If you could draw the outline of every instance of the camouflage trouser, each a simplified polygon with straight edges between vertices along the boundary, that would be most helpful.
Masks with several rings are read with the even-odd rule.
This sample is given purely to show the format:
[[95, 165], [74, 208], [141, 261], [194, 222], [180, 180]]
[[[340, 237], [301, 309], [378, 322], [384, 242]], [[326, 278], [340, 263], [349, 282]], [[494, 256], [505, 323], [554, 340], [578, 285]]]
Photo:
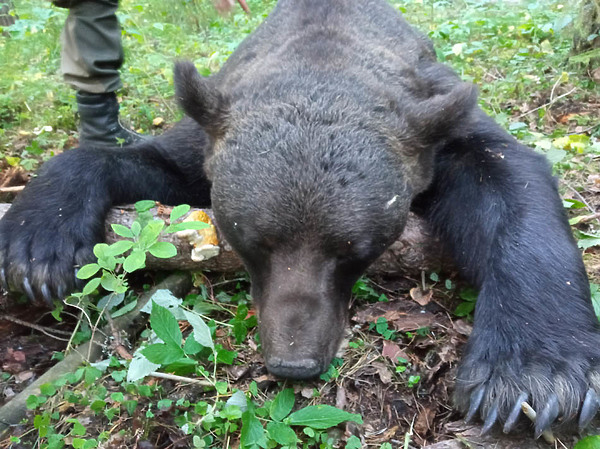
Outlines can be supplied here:
[[93, 93], [113, 92], [122, 86], [119, 70], [123, 62], [123, 51], [121, 41], [121, 30], [116, 13], [118, 5], [118, 0], [53, 0], [54, 5], [69, 8], [69, 14], [64, 26], [61, 38], [62, 49], [61, 56], [61, 70], [65, 80], [69, 85], [78, 90]]

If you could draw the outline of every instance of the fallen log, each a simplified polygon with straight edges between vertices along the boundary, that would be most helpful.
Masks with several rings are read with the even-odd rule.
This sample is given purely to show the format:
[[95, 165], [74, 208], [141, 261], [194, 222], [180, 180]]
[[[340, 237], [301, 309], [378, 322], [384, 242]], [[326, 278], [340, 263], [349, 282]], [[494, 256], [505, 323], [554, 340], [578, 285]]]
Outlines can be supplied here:
[[[159, 240], [172, 242], [178, 250], [177, 256], [169, 259], [158, 259], [148, 255], [145, 266], [149, 269], [166, 270], [205, 270], [219, 272], [232, 272], [243, 270], [242, 262], [225, 239], [218, 231], [218, 223], [214, 223], [211, 209], [192, 209], [185, 220], [196, 220], [208, 222], [211, 226], [208, 230], [194, 231], [186, 231], [162, 235]], [[428, 271], [450, 266], [448, 259], [443, 253], [439, 241], [430, 233], [424, 220], [411, 213], [404, 231], [398, 240], [390, 246], [380, 258], [370, 266], [367, 273], [416, 275], [424, 270]], [[119, 224], [129, 227], [138, 216], [132, 205], [111, 208], [106, 220], [106, 243], [113, 243], [121, 238], [112, 231], [111, 224]], [[154, 217], [168, 222], [172, 208], [158, 204], [152, 211]], [[0, 219], [10, 206], [9, 204], [0, 204]]]

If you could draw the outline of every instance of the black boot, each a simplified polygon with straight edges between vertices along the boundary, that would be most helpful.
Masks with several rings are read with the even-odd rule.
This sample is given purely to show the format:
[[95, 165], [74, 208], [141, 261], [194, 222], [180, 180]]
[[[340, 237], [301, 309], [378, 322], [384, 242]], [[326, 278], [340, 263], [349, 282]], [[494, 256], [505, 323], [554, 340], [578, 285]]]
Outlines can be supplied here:
[[146, 138], [122, 126], [119, 120], [119, 105], [114, 92], [97, 94], [79, 91], [76, 95], [80, 119], [79, 136], [79, 144], [97, 147], [106, 147], [125, 146]]

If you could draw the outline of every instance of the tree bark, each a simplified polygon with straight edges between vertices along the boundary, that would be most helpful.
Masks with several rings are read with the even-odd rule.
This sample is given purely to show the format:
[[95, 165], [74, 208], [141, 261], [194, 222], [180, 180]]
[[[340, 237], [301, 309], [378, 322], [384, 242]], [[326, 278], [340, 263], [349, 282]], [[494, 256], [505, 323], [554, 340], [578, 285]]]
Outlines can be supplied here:
[[[148, 255], [145, 266], [150, 269], [167, 270], [205, 270], [219, 272], [233, 272], [245, 269], [240, 259], [218, 230], [217, 223], [208, 236], [197, 236], [204, 231], [190, 231], [185, 236], [181, 233], [167, 234], [160, 237], [159, 241], [168, 241], [174, 244], [178, 250], [177, 256], [169, 259], [158, 259]], [[448, 258], [441, 250], [441, 244], [429, 233], [425, 221], [411, 213], [404, 232], [368, 270], [369, 274], [404, 275], [418, 275], [421, 271], [437, 270], [443, 267], [448, 268], [452, 267]], [[106, 243], [113, 243], [121, 238], [112, 231], [111, 224], [119, 224], [130, 227], [137, 215], [132, 205], [111, 208], [106, 220]], [[171, 207], [159, 205], [152, 210], [154, 217], [168, 222]], [[212, 222], [213, 217], [211, 209], [193, 209], [190, 213], [200, 217], [204, 212]], [[10, 206], [9, 204], [0, 204], [0, 219]], [[215, 247], [211, 248], [211, 242], [218, 246], [218, 255], [213, 256]], [[205, 260], [198, 259], [204, 255]]]
[[[7, 27], [15, 23], [15, 16], [10, 13], [13, 7], [12, 1], [8, 0], [0, 0], [0, 27]], [[3, 31], [3, 35], [8, 37], [9, 35], [8, 31]]]
[[578, 16], [574, 25], [573, 52], [576, 55], [594, 55], [587, 60], [588, 67], [592, 70], [597, 69], [600, 62], [600, 0], [580, 0]]

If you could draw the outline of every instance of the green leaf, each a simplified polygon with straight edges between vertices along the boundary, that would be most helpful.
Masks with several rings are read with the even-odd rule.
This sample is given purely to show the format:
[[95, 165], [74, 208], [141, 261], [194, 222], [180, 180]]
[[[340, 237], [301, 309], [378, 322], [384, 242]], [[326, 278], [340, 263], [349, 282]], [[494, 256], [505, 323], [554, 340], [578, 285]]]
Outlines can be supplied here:
[[578, 200], [572, 199], [563, 199], [563, 207], [567, 209], [585, 209], [587, 206], [582, 202]]
[[166, 365], [174, 362], [185, 356], [184, 355], [183, 349], [179, 346], [172, 343], [167, 344], [157, 343], [144, 348], [141, 352], [151, 363], [162, 365]]
[[455, 310], [454, 314], [459, 317], [466, 316], [472, 313], [475, 307], [475, 303], [473, 302], [463, 302], [457, 306]]
[[156, 241], [161, 232], [164, 227], [164, 222], [157, 220], [153, 220], [146, 225], [142, 230], [139, 237], [139, 243], [142, 248], [146, 249], [153, 245]]
[[231, 365], [237, 354], [235, 351], [230, 351], [223, 348], [219, 348], [217, 352], [217, 363], [223, 363], [229, 365]]
[[168, 344], [171, 343], [181, 348], [182, 340], [182, 335], [177, 320], [173, 315], [170, 310], [153, 303], [153, 305], [150, 319], [150, 323], [152, 328], [156, 334], [163, 342]]
[[121, 392], [115, 392], [111, 394], [110, 397], [113, 401], [118, 402], [120, 403], [124, 401], [124, 394]]
[[122, 237], [129, 238], [133, 238], [134, 236], [133, 232], [130, 229], [123, 225], [117, 224], [111, 224], [111, 227], [115, 233], [116, 234]]
[[108, 244], [104, 243], [99, 243], [94, 246], [93, 251], [94, 255], [99, 259], [105, 257], [105, 253], [108, 248]]
[[160, 364], [156, 364], [151, 362], [138, 350], [134, 355], [134, 356], [129, 365], [127, 373], [127, 382], [134, 382], [143, 378], [152, 372], [160, 368]]
[[104, 272], [101, 279], [101, 284], [104, 289], [108, 291], [115, 292], [119, 289], [120, 280], [113, 274], [108, 272]]
[[129, 416], [133, 416], [134, 413], [136, 408], [137, 408], [138, 402], [137, 400], [128, 400], [123, 403], [123, 404], [125, 407]]
[[89, 295], [95, 291], [98, 287], [100, 285], [101, 279], [102, 278], [93, 278], [85, 285], [82, 291], [83, 295]]
[[181, 231], [186, 230], [200, 230], [208, 228], [210, 225], [207, 223], [199, 221], [186, 221], [178, 223], [172, 224], [165, 228], [165, 233], [172, 233]]
[[117, 263], [116, 258], [108, 253], [109, 253], [109, 249], [106, 249], [104, 254], [103, 257], [98, 258], [98, 264], [102, 268], [109, 271], [114, 271], [116, 267]]
[[578, 240], [577, 244], [579, 248], [584, 249], [584, 250], [594, 246], [600, 245], [600, 233], [598, 234], [588, 233], [580, 231], [576, 231], [576, 235]]
[[78, 271], [76, 277], [79, 279], [87, 279], [93, 276], [100, 270], [100, 266], [96, 263], [91, 263], [81, 267]]
[[561, 162], [566, 158], [567, 154], [568, 153], [564, 150], [553, 147], [550, 149], [545, 153], [546, 157], [552, 165], [554, 165]]
[[47, 435], [50, 422], [50, 415], [46, 412], [42, 413], [44, 414], [39, 414], [35, 415], [33, 422], [34, 426], [38, 431], [39, 437], [43, 438]]
[[40, 391], [42, 395], [48, 396], [52, 396], [57, 393], [55, 392], [57, 391], [53, 384], [49, 383], [44, 384], [40, 386]]
[[476, 289], [470, 288], [464, 288], [459, 292], [459, 296], [463, 301], [472, 302], [476, 302], [478, 298], [478, 292]]
[[266, 433], [263, 427], [252, 411], [247, 411], [242, 414], [242, 427], [240, 439], [241, 446], [240, 449], [255, 449], [258, 447], [267, 448], [267, 444]]
[[199, 363], [197, 361], [190, 358], [184, 357], [163, 366], [166, 372], [172, 373], [178, 375], [187, 375], [194, 372]]
[[293, 388], [287, 388], [278, 393], [271, 404], [270, 413], [271, 418], [276, 421], [282, 421], [291, 412], [295, 402], [295, 397]]
[[106, 402], [103, 400], [94, 400], [89, 406], [89, 408], [97, 414], [103, 412], [106, 406]]
[[187, 320], [192, 326], [194, 331], [193, 334], [195, 341], [201, 345], [209, 348], [214, 349], [214, 343], [212, 339], [211, 330], [202, 319], [200, 316], [192, 312], [184, 311], [184, 315]]
[[130, 273], [137, 270], [145, 267], [146, 253], [140, 250], [134, 250], [128, 255], [123, 264], [123, 268], [126, 272]]
[[156, 202], [152, 200], [142, 200], [135, 203], [135, 208], [138, 213], [146, 212], [156, 206]]
[[141, 224], [137, 221], [135, 221], [132, 223], [131, 230], [134, 236], [135, 237], [139, 236], [139, 235], [141, 231]]
[[574, 449], [600, 449], [600, 435], [592, 435], [594, 436], [589, 436], [580, 440], [574, 447]]
[[236, 406], [240, 408], [244, 413], [247, 409], [248, 400], [246, 396], [242, 390], [238, 390], [234, 393], [233, 393], [226, 403], [226, 406]]
[[124, 315], [134, 309], [137, 305], [137, 299], [133, 301], [132, 301], [121, 308], [117, 310], [111, 314], [112, 318], [116, 318], [120, 316]]
[[152, 312], [152, 308], [154, 304], [164, 307], [170, 310], [173, 315], [179, 320], [185, 319], [183, 311], [179, 306], [183, 303], [182, 299], [175, 297], [171, 291], [167, 289], [159, 289], [153, 294], [148, 302], [142, 307], [141, 311], [149, 314]]
[[362, 418], [359, 414], [353, 414], [328, 405], [316, 405], [314, 406], [308, 406], [291, 414], [284, 422], [290, 425], [307, 426], [317, 429], [327, 429], [336, 426], [342, 422], [351, 421], [361, 424], [363, 423]]
[[99, 300], [96, 307], [100, 310], [106, 309], [107, 310], [111, 310], [120, 304], [124, 301], [124, 294], [118, 294], [112, 293], [105, 296]]
[[347, 440], [345, 447], [345, 449], [360, 449], [363, 447], [361, 441], [357, 436], [353, 435]]
[[80, 422], [75, 419], [68, 419], [67, 422], [73, 423], [73, 427], [70, 433], [70, 435], [79, 436], [84, 436], [86, 433], [86, 428]]
[[170, 215], [170, 221], [173, 222], [181, 217], [186, 214], [190, 210], [190, 206], [186, 204], [182, 204], [173, 208]]
[[267, 426], [267, 430], [270, 438], [274, 440], [279, 444], [283, 446], [295, 446], [298, 441], [296, 434], [293, 429], [289, 426], [280, 422], [270, 422]]
[[106, 254], [112, 256], [116, 256], [122, 254], [131, 249], [134, 245], [132, 241], [124, 240], [119, 240], [108, 247]]
[[93, 383], [102, 376], [102, 371], [96, 368], [89, 366], [85, 368], [84, 369], [84, 380], [86, 384], [90, 385]]
[[194, 355], [198, 353], [204, 349], [203, 345], [199, 344], [193, 336], [194, 332], [192, 332], [187, 338], [183, 347], [184, 351], [187, 355]]
[[176, 246], [169, 242], [155, 242], [148, 250], [154, 257], [158, 258], [162, 258], [164, 259], [173, 257], [177, 255], [177, 251]]

